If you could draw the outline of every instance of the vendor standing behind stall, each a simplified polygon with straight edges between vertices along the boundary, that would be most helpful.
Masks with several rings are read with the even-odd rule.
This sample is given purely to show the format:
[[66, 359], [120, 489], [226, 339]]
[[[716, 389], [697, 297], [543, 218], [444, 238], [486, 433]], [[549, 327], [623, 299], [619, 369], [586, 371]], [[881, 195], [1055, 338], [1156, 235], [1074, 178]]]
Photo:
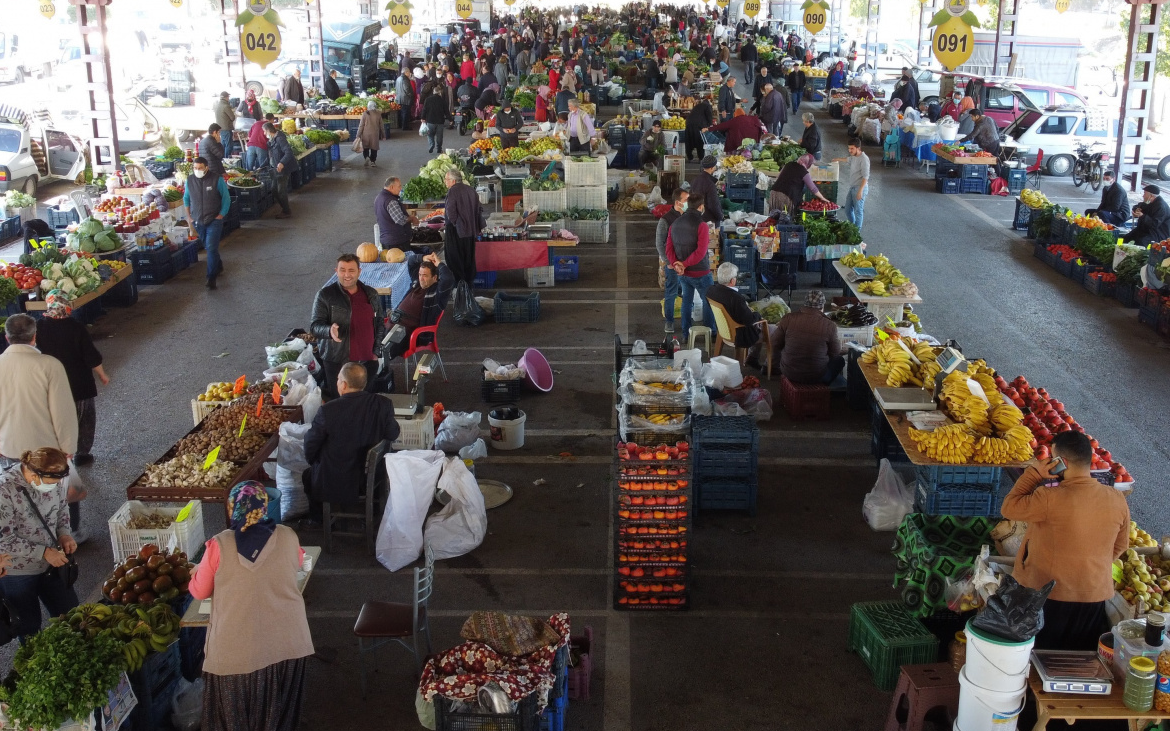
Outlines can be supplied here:
[[813, 155], [806, 154], [787, 164], [781, 170], [771, 189], [768, 211], [781, 210], [791, 216], [803, 200], [803, 194], [806, 189], [817, 199], [828, 202], [812, 179], [809, 170], [814, 163]]
[[591, 153], [591, 140], [595, 130], [592, 117], [581, 108], [579, 103], [575, 97], [569, 100], [569, 114], [567, 122], [567, 126], [569, 137], [569, 154], [580, 153]]
[[[1044, 626], [1036, 637], [1035, 649], [1086, 651], [1096, 649], [1100, 635], [1109, 629], [1105, 603], [1115, 595], [1111, 563], [1129, 547], [1130, 512], [1124, 494], [1093, 479], [1090, 470], [1094, 451], [1089, 437], [1077, 431], [1057, 433], [1052, 442], [1053, 460], [1028, 466], [1003, 501], [1002, 512], [1004, 519], [1027, 522], [1024, 539], [1017, 552], [1013, 576], [1021, 585], [1038, 590], [1053, 579], [1056, 583], [1044, 604]], [[1064, 472], [1056, 471], [1063, 461]]]
[[702, 159], [705, 154], [705, 144], [702, 131], [711, 126], [713, 119], [712, 109], [709, 101], [703, 99], [694, 106], [686, 119], [684, 133], [685, 151], [687, 162], [691, 161], [693, 152], [696, 160]]
[[262, 484], [250, 480], [233, 486], [226, 505], [231, 517], [231, 527], [206, 542], [206, 551], [188, 586], [195, 600], [213, 599], [203, 661], [202, 731], [291, 731], [299, 726], [307, 659], [314, 651], [304, 603], [296, 578], [304, 558], [296, 533], [289, 527], [275, 524], [267, 515], [268, 497]]
[[486, 222], [478, 196], [473, 188], [465, 183], [457, 171], [450, 170], [445, 174], [444, 181], [448, 189], [444, 207], [447, 224], [445, 230], [445, 257], [457, 284], [461, 280], [470, 286], [476, 275], [476, 238], [485, 226]]
[[413, 233], [412, 226], [418, 225], [418, 218], [408, 213], [400, 197], [403, 185], [397, 176], [388, 177], [375, 200], [375, 214], [379, 229], [379, 245], [384, 250], [394, 248], [409, 252]]
[[496, 125], [501, 132], [501, 144], [503, 149], [519, 147], [519, 130], [523, 125], [522, 115], [513, 105], [512, 98], [505, 98], [501, 111], [497, 114]]
[[723, 212], [714, 174], [717, 163], [716, 158], [712, 155], [705, 155], [700, 164], [701, 170], [697, 177], [690, 183], [690, 190], [689, 207], [693, 209], [702, 202], [705, 211], [704, 220], [721, 226], [723, 218]]

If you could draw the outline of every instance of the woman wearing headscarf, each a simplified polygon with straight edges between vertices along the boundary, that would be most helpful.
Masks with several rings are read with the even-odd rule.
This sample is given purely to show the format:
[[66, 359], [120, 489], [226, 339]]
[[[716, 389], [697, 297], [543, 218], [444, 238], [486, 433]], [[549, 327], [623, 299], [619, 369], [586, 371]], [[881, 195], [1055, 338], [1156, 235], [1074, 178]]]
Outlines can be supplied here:
[[237, 111], [241, 117], [249, 118], [260, 122], [264, 117], [264, 112], [255, 94], [254, 90], [248, 89], [244, 98], [237, 107]]
[[204, 731], [294, 731], [299, 725], [307, 658], [314, 653], [304, 602], [299, 590], [297, 572], [302, 569], [303, 555], [296, 533], [289, 527], [275, 524], [267, 515], [268, 497], [262, 484], [248, 480], [233, 487], [227, 500], [232, 526], [206, 542], [206, 551], [187, 588], [195, 600], [213, 599], [205, 647], [202, 727]]
[[889, 134], [894, 128], [898, 127], [899, 121], [899, 114], [903, 104], [901, 99], [893, 99], [883, 112], [881, 126], [883, 136]]
[[828, 89], [834, 89], [845, 88], [845, 77], [844, 62], [838, 62], [830, 72], [828, 78]]
[[781, 170], [771, 189], [769, 204], [769, 211], [780, 210], [791, 216], [802, 201], [804, 190], [808, 190], [817, 199], [828, 202], [810, 176], [809, 170], [816, 160], [810, 153], [801, 156], [795, 161], [787, 163]]
[[975, 102], [972, 96], [964, 96], [959, 104], [958, 133], [958, 138], [971, 133], [974, 129], [975, 123], [970, 114], [975, 107]]
[[40, 630], [42, 603], [50, 616], [57, 616], [80, 604], [76, 592], [54, 569], [67, 564], [69, 555], [76, 551], [77, 545], [70, 530], [65, 491], [57, 484], [70, 473], [66, 454], [57, 449], [47, 447], [22, 453], [17, 464], [0, 471], [0, 555], [0, 594], [15, 615], [14, 633], [22, 639]]
[[359, 122], [357, 134], [362, 146], [363, 157], [365, 161], [364, 166], [375, 166], [381, 139], [385, 139], [385, 133], [381, 113], [374, 101], [370, 101]]

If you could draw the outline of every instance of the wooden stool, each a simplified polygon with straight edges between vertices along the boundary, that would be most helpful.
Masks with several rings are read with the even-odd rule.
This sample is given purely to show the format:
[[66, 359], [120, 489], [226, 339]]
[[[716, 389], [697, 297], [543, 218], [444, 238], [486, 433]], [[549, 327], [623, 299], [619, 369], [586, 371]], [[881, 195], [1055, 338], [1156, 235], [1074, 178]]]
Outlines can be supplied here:
[[957, 716], [960, 688], [957, 675], [949, 662], [903, 666], [891, 703], [884, 731], [921, 731], [926, 715], [935, 708], [945, 707], [948, 714], [947, 722], [948, 728]]
[[696, 341], [701, 337], [705, 344], [704, 349], [709, 355], [711, 352], [711, 328], [703, 326], [692, 325], [689, 331], [687, 349], [694, 349]]
[[830, 419], [830, 391], [827, 385], [821, 384], [795, 384], [782, 375], [780, 387], [780, 399], [783, 406], [791, 418], [795, 420], [804, 419], [813, 420]]

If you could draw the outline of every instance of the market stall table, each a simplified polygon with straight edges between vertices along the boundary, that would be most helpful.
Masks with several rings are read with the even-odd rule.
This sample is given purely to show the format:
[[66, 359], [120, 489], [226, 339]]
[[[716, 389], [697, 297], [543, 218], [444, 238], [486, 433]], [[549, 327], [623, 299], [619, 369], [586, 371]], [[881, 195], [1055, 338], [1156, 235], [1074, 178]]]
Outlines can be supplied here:
[[[133, 265], [128, 263], [123, 267], [114, 271], [110, 279], [104, 282], [95, 290], [72, 300], [71, 305], [75, 311], [96, 300], [107, 293], [114, 287], [133, 274]], [[44, 312], [47, 308], [47, 303], [42, 300], [25, 300], [23, 304], [26, 312]]]
[[[389, 298], [389, 307], [385, 308], [388, 312], [396, 307], [410, 289], [411, 283], [408, 266], [404, 263], [370, 262], [361, 264], [359, 281], [374, 288], [378, 294], [382, 296], [384, 305]], [[336, 273], [324, 284], [327, 286], [337, 281]]]
[[[476, 241], [476, 267], [478, 271], [499, 271], [549, 266], [548, 250], [550, 240]], [[571, 241], [551, 240], [557, 246], [571, 246], [575, 244]]]
[[[272, 434], [261, 449], [239, 468], [225, 487], [215, 488], [174, 487], [163, 486], [159, 487], [138, 485], [138, 477], [127, 489], [127, 499], [148, 502], [185, 502], [196, 499], [206, 502], [224, 503], [226, 511], [228, 494], [232, 486], [249, 479], [268, 479], [264, 471], [264, 462], [275, 461], [275, 453], [279, 444], [279, 434]], [[199, 430], [197, 426], [192, 432]], [[297, 417], [297, 422], [303, 418]]]
[[994, 156], [955, 156], [944, 151], [935, 151], [938, 158], [947, 162], [957, 165], [975, 165], [992, 166], [998, 164], [998, 158]]
[[[180, 627], [209, 627], [211, 599], [201, 601], [191, 601], [183, 615], [180, 622]], [[297, 585], [298, 591], [303, 595], [308, 582], [318, 565], [322, 550], [321, 546], [302, 546], [306, 557], [311, 561], [310, 570], [298, 572]]]
[[849, 281], [848, 275], [852, 273], [852, 268], [841, 265], [838, 261], [834, 261], [833, 265], [837, 273], [845, 284], [848, 295], [857, 299], [872, 313], [876, 316], [879, 325], [885, 324], [887, 316], [897, 322], [902, 319], [903, 308], [905, 304], [919, 305], [924, 301], [917, 294], [911, 297], [895, 295], [883, 296], [875, 296], [862, 293], [857, 289], [858, 283]]
[[1057, 693], [1046, 693], [1038, 675], [1033, 669], [1029, 679], [1030, 687], [1036, 699], [1037, 721], [1032, 731], [1044, 731], [1050, 719], [1065, 720], [1070, 726], [1079, 720], [1127, 720], [1130, 731], [1142, 731], [1149, 726], [1170, 718], [1170, 713], [1153, 710], [1144, 713], [1133, 711], [1124, 704], [1124, 680], [1115, 680], [1108, 696]]

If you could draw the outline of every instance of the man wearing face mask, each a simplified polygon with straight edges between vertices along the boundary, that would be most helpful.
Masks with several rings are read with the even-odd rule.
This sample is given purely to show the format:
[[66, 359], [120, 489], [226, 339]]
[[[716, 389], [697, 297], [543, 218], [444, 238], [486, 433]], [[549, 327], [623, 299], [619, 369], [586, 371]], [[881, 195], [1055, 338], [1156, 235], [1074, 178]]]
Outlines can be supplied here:
[[941, 116], [948, 116], [958, 123], [961, 112], [959, 104], [963, 97], [962, 91], [955, 91], [947, 100], [943, 105], [941, 109]]
[[223, 165], [224, 147], [221, 140], [224, 133], [218, 123], [212, 123], [208, 129], [208, 133], [200, 140], [197, 153], [207, 161], [207, 168], [212, 177], [224, 178], [225, 170]]
[[284, 219], [292, 216], [288, 198], [289, 180], [294, 167], [297, 163], [296, 157], [283, 132], [270, 122], [265, 122], [264, 131], [268, 141], [269, 162], [277, 171], [275, 197], [282, 210], [275, 218]]
[[185, 187], [183, 201], [186, 211], [186, 218], [193, 227], [206, 254], [206, 287], [211, 290], [217, 289], [216, 278], [224, 271], [219, 252], [219, 245], [222, 235], [223, 221], [230, 208], [231, 202], [229, 191], [225, 180], [222, 176], [214, 177], [208, 175], [210, 168], [207, 160], [201, 156], [193, 161], [193, 179], [189, 179]]
[[679, 289], [678, 273], [668, 264], [666, 250], [666, 242], [671, 225], [688, 210], [689, 191], [678, 187], [674, 192], [672, 198], [672, 208], [664, 214], [657, 224], [655, 240], [661, 270], [663, 274], [661, 278], [664, 290], [664, 307], [665, 333], [670, 334], [674, 332], [674, 311]]

